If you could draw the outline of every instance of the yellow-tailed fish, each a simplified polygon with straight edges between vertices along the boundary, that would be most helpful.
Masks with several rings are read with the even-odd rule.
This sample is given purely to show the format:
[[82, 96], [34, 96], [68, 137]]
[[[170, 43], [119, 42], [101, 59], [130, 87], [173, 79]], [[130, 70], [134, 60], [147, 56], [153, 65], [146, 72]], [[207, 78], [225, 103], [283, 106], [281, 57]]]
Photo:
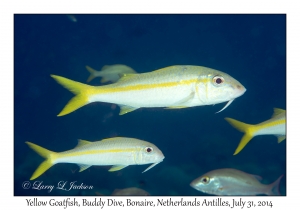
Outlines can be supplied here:
[[116, 64], [114, 65], [104, 65], [100, 71], [98, 71], [88, 66], [86, 66], [86, 69], [90, 72], [90, 76], [88, 77], [87, 82], [89, 82], [95, 78], [96, 77], [102, 77], [101, 82], [102, 83], [109, 82], [109, 81], [114, 83], [115, 82], [119, 80], [122, 74], [134, 74], [137, 72], [130, 67], [122, 64]]
[[77, 146], [73, 149], [62, 152], [53, 152], [39, 146], [30, 142], [26, 142], [30, 148], [46, 159], [35, 171], [30, 179], [31, 180], [35, 179], [41, 175], [52, 166], [58, 163], [76, 163], [80, 168], [80, 172], [83, 171], [93, 165], [103, 166], [106, 165], [113, 165], [108, 171], [115, 171], [120, 170], [129, 165], [140, 165], [154, 163], [142, 172], [145, 172], [153, 167], [157, 164], [163, 161], [164, 157], [163, 153], [153, 144], [145, 141], [132, 138], [116, 137], [94, 142], [90, 142], [85, 140], [80, 140]]
[[286, 137], [286, 111], [282, 109], [274, 108], [274, 113], [271, 119], [268, 120], [258, 124], [254, 125], [247, 124], [230, 118], [225, 118], [226, 122], [227, 121], [234, 127], [240, 131], [245, 133], [240, 142], [236, 150], [235, 151], [234, 155], [238, 154], [247, 144], [253, 137], [260, 135], [273, 135], [277, 136], [278, 140], [278, 143], [282, 142]]
[[118, 104], [121, 108], [120, 115], [130, 112], [142, 107], [167, 107], [171, 109], [177, 109], [189, 107], [215, 104], [228, 101], [226, 105], [219, 112], [229, 106], [234, 99], [244, 94], [246, 90], [244, 86], [236, 80], [227, 74], [210, 68], [198, 66], [171, 66], [148, 73], [136, 74], [126, 74], [117, 82], [112, 84], [101, 86], [92, 86], [73, 81], [63, 77], [51, 75], [57, 82], [75, 94], [75, 95], [58, 115], [61, 116], [68, 114], [85, 105], [94, 102], [105, 102]]
[[215, 104], [229, 101], [219, 112], [223, 110], [236, 98], [244, 94], [246, 90], [244, 86], [236, 80], [227, 74], [213, 69], [199, 66], [171, 66], [148, 73], [136, 74], [132, 74], [124, 75], [118, 82], [103, 86], [91, 86], [70, 80], [66, 78], [54, 75], [51, 75], [57, 82], [77, 95], [71, 99], [58, 116], [62, 116], [70, 113], [87, 104], [94, 102], [105, 102], [118, 104], [121, 108], [120, 115], [130, 112], [142, 107], [167, 107], [173, 109]]
[[249, 174], [239, 170], [228, 168], [220, 169], [211, 171], [199, 177], [191, 182], [190, 186], [199, 191], [210, 194], [217, 195], [229, 195], [233, 196], [238, 195], [236, 196], [249, 195], [263, 195], [261, 194], [270, 195], [280, 195], [279, 188], [279, 184], [281, 179], [283, 175], [282, 175], [274, 182], [268, 185], [263, 184], [259, 181], [263, 180], [260, 176]]

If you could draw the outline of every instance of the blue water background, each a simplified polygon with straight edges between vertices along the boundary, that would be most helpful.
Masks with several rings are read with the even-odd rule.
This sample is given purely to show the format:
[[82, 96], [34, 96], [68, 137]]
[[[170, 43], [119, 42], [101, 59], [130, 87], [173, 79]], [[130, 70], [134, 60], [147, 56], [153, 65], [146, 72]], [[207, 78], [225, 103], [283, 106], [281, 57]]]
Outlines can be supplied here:
[[[280, 183], [280, 191], [282, 195], [287, 195], [286, 182], [286, 140], [278, 145], [276, 136], [256, 136], [237, 156], [233, 154], [243, 134], [227, 123], [223, 118], [228, 117], [252, 124], [260, 123], [272, 117], [274, 107], [286, 109], [286, 15], [114, 15], [75, 15], [77, 22], [72, 22], [65, 14], [59, 15], [14, 15], [14, 195], [94, 195], [98, 194], [111, 195], [114, 190], [130, 187], [138, 187], [147, 191], [152, 195], [182, 195], [202, 196], [207, 195], [189, 187], [191, 181], [210, 170], [222, 168], [233, 168], [261, 176], [265, 184], [273, 183], [282, 173], [284, 176]], [[236, 99], [230, 106], [220, 113], [216, 114], [226, 103], [175, 110], [168, 110], [161, 108], [142, 108], [122, 116], [118, 116], [119, 108], [113, 109], [112, 104], [104, 103], [91, 103], [63, 117], [56, 116], [74, 95], [51, 79], [50, 74], [59, 75], [85, 84], [89, 74], [85, 68], [86, 64], [96, 69], [110, 64], [125, 64], [142, 73], [173, 65], [196, 65], [210, 67], [227, 73], [242, 83], [247, 89], [244, 95]], [[73, 190], [67, 191], [55, 189], [50, 192], [46, 190], [22, 189], [22, 183], [28, 180], [43, 159], [26, 145], [24, 141], [29, 141], [56, 152], [68, 150], [75, 147], [78, 139], [94, 141], [117, 136], [122, 136], [142, 139], [153, 143], [161, 149], [165, 156], [164, 161], [145, 173], [141, 173], [148, 165], [131, 166], [116, 172], [108, 172], [109, 166], [94, 166], [79, 174], [77, 164], [58, 164], [52, 167], [35, 181], [42, 181], [44, 185], [56, 185], [60, 180], [93, 186], [93, 190]], [[100, 79], [96, 78], [90, 84], [100, 86]]]

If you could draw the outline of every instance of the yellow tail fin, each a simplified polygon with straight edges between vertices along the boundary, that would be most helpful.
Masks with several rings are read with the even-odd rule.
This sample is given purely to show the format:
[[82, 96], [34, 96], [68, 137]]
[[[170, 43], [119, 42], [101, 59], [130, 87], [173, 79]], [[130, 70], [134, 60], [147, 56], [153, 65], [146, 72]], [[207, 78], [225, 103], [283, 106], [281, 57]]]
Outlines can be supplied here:
[[55, 159], [57, 153], [51, 151], [37, 145], [30, 142], [25, 142], [28, 146], [40, 155], [45, 158], [46, 158], [46, 160], [40, 164], [38, 168], [37, 168], [33, 174], [30, 179], [31, 180], [38, 178], [41, 175], [53, 165], [53, 159]]
[[225, 118], [225, 120], [231, 124], [234, 127], [238, 130], [245, 133], [245, 134], [242, 138], [239, 144], [234, 153], [234, 155], [238, 154], [247, 144], [253, 137], [253, 129], [254, 125], [247, 124], [230, 118]]
[[57, 116], [62, 116], [70, 113], [74, 111], [87, 104], [88, 104], [88, 98], [89, 94], [94, 87], [84, 84], [62, 77], [54, 75], [51, 75], [51, 77], [55, 79], [57, 82], [70, 91], [76, 95], [76, 96], [71, 99], [63, 109]]
[[98, 71], [97, 71], [94, 69], [88, 66], [86, 66], [86, 69], [90, 72], [90, 76], [88, 77], [87, 82], [89, 82], [95, 78], [97, 76], [95, 76]]

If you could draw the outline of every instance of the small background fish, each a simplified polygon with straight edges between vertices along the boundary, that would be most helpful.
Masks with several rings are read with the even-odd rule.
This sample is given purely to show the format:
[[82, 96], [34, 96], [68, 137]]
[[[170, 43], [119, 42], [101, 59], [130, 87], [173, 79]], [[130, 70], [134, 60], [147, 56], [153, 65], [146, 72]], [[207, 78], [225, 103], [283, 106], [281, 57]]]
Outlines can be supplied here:
[[[4, 75], [13, 76], [13, 93], [6, 96], [12, 97], [11, 106], [5, 106], [4, 110], [13, 109], [13, 129], [2, 129], [3, 135], [12, 137], [3, 141], [2, 149], [8, 150], [13, 146], [14, 150], [9, 152], [8, 159], [13, 153], [14, 196], [73, 196], [86, 195], [95, 196], [95, 190], [110, 196], [115, 189], [122, 189], [134, 186], [138, 187], [141, 181], [146, 182], [141, 188], [155, 196], [203, 196], [208, 194], [202, 193], [189, 186], [191, 181], [202, 174], [217, 168], [230, 167], [260, 175], [264, 184], [272, 183], [282, 174], [286, 174], [280, 182], [280, 191], [283, 196], [292, 194], [292, 186], [288, 187], [286, 182], [293, 174], [297, 174], [296, 167], [290, 166], [287, 171], [287, 141], [278, 142], [273, 135], [257, 136], [236, 156], [232, 155], [236, 148], [242, 134], [225, 121], [225, 116], [247, 123], [256, 123], [264, 121], [272, 116], [274, 107], [286, 109], [287, 96], [286, 57], [286, 27], [287, 20], [285, 14], [229, 14], [179, 14], [166, 15], [162, 14], [120, 14], [80, 15], [75, 25], [64, 16], [52, 14], [46, 15], [14, 14], [14, 72], [3, 70]], [[119, 117], [119, 107], [112, 109], [113, 104], [103, 103], [92, 103], [83, 108], [63, 117], [56, 116], [73, 95], [55, 82], [49, 75], [54, 73], [85, 84], [89, 73], [85, 69], [85, 64], [98, 70], [104, 65], [116, 63], [125, 64], [132, 67], [140, 73], [144, 73], [167, 66], [182, 64], [205, 66], [222, 70], [237, 79], [247, 88], [247, 92], [223, 111], [215, 115], [226, 104], [171, 110], [154, 108], [140, 109]], [[76, 147], [78, 139], [102, 139], [116, 136], [128, 136], [149, 141], [159, 147], [166, 157], [164, 161], [145, 173], [141, 173], [148, 165], [134, 165], [119, 171], [108, 173], [110, 166], [94, 166], [79, 174], [77, 164], [57, 164], [44, 173], [42, 181], [46, 184], [56, 184], [61, 180], [75, 180], [79, 183], [95, 186], [93, 190], [76, 190], [64, 191], [55, 189], [50, 193], [45, 190], [23, 189], [22, 184], [44, 159], [30, 149], [24, 142], [31, 141], [53, 151], [63, 151]], [[294, 136], [289, 132], [290, 120], [295, 113], [287, 115], [287, 136], [291, 141]], [[1, 116], [8, 126], [12, 124], [12, 115]], [[99, 85], [100, 78], [95, 78], [90, 84]], [[108, 113], [110, 118], [106, 120]]]
[[239, 170], [230, 168], [226, 168], [222, 169], [217, 169], [209, 172], [192, 181], [190, 185], [195, 189], [202, 192], [215, 195], [238, 195], [236, 196], [245, 195], [263, 195], [261, 194], [270, 195], [280, 195], [279, 188], [280, 181], [283, 175], [280, 176], [277, 180], [270, 184], [266, 185], [261, 183], [262, 178], [260, 176], [249, 174]]
[[126, 74], [134, 74], [137, 72], [130, 67], [122, 64], [115, 64], [113, 65], [104, 65], [100, 71], [98, 71], [88, 66], [85, 66], [89, 73], [90, 71], [90, 76], [88, 77], [87, 82], [89, 82], [95, 78], [98, 77], [102, 77], [101, 81], [100, 81], [101, 83], [110, 82], [116, 82], [120, 79], [121, 75]]
[[69, 14], [68, 16], [67, 14], [68, 19], [73, 22], [77, 22], [77, 17], [76, 19], [75, 15], [73, 15]]
[[116, 189], [112, 194], [114, 196], [121, 196], [119, 195], [128, 196], [149, 196], [150, 194], [146, 191], [142, 189], [134, 187], [130, 187], [132, 188], [118, 189], [120, 190]]

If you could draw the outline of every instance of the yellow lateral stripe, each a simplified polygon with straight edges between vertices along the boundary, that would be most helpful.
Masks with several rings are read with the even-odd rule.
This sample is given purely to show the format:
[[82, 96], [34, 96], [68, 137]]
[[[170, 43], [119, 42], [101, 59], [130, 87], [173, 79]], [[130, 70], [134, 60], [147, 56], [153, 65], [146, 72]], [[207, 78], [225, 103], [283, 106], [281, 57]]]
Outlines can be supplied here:
[[168, 82], [157, 84], [141, 84], [128, 86], [120, 87], [104, 88], [101, 86], [97, 89], [93, 90], [94, 94], [95, 94], [102, 93], [100, 94], [109, 93], [119, 92], [128, 91], [133, 91], [149, 89], [160, 88], [166, 88], [175, 86], [180, 85], [189, 85], [193, 83], [200, 82], [206, 83], [210, 80], [208, 78], [204, 78], [199, 80], [198, 79], [182, 80], [174, 82]]
[[286, 123], [286, 119], [279, 119], [281, 120], [276, 120], [272, 122], [269, 122], [265, 124], [259, 125], [253, 127], [254, 132], [258, 131], [259, 130], [265, 129], [278, 125], [284, 124]]
[[59, 154], [59, 157], [57, 158], [71, 157], [75, 156], [90, 155], [95, 154], [112, 153], [129, 152], [134, 152], [138, 149], [128, 148], [130, 149], [115, 149], [99, 150], [91, 150], [83, 151], [73, 152], [65, 154]]

